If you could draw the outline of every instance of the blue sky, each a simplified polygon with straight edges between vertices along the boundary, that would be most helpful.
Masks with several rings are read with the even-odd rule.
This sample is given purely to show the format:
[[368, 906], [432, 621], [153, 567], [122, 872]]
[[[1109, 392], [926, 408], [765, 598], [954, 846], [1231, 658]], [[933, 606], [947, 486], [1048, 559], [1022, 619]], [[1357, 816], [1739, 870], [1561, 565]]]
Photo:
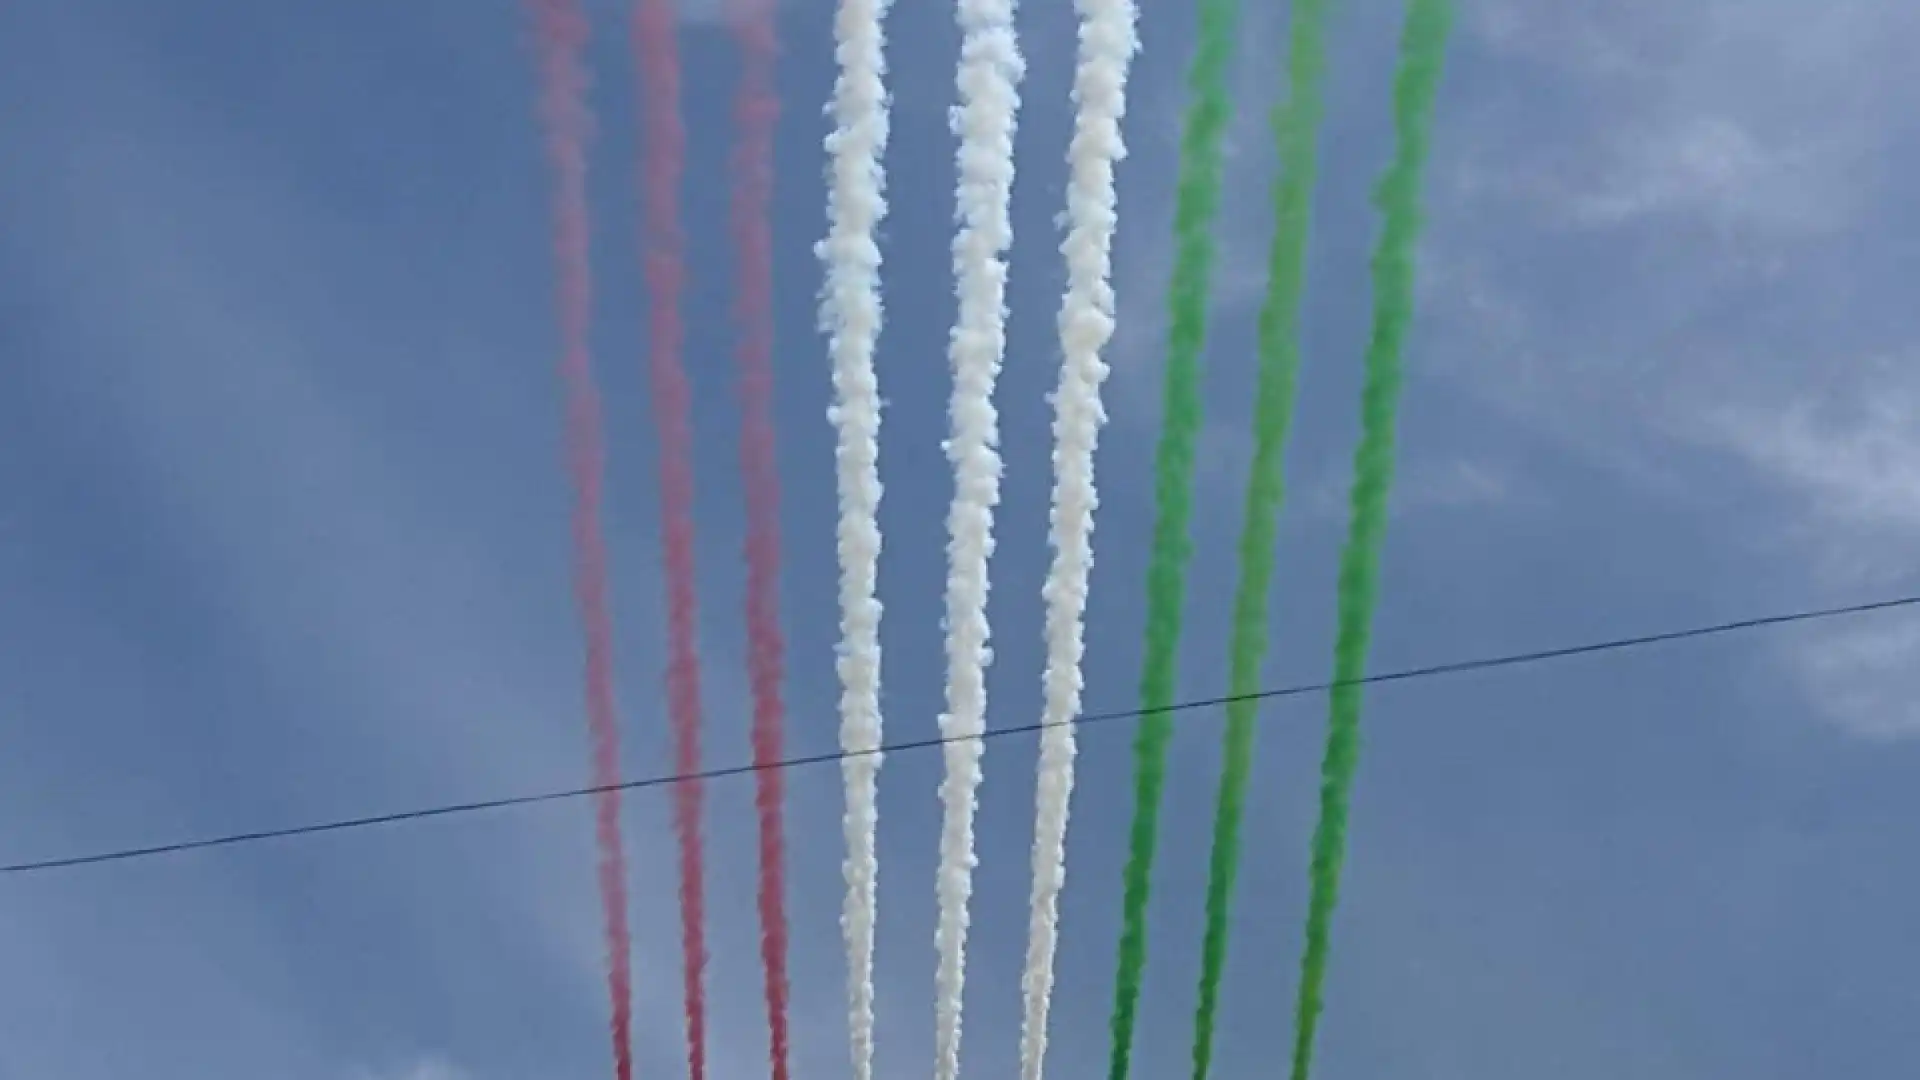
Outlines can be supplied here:
[[[201, 0], [13, 0], [0, 15], [0, 861], [577, 784], [585, 775], [541, 159], [524, 22], [509, 0], [242, 6]], [[1375, 666], [1423, 664], [1908, 590], [1920, 526], [1920, 393], [1909, 282], [1920, 255], [1911, 188], [1920, 153], [1907, 61], [1920, 41], [1920, 10], [1893, 0], [1465, 1], [1442, 99]], [[1911, 916], [1920, 828], [1920, 621], [1887, 616], [1373, 693], [1319, 1075], [1508, 1078], [1904, 1077], [1914, 1072]], [[301, 1080], [513, 1080], [607, 1072], [588, 813], [569, 805], [0, 881], [0, 1080], [270, 1076]], [[882, 380], [888, 734], [931, 735], [938, 706], [951, 146], [945, 123], [956, 35], [945, 7], [902, 4], [891, 25], [896, 103]], [[1367, 306], [1368, 187], [1389, 152], [1386, 100], [1399, 5], [1356, 0], [1339, 17], [1307, 314], [1308, 351], [1274, 612], [1271, 683], [1323, 676]], [[1147, 5], [1122, 186], [1120, 301], [1090, 635], [1090, 707], [1128, 706], [1139, 652], [1173, 171], [1191, 18], [1182, 5]], [[823, 0], [787, 0], [778, 204], [779, 388], [793, 749], [834, 745], [832, 485], [825, 352], [812, 317], [831, 55]], [[1008, 465], [994, 573], [993, 723], [1037, 715], [1048, 411], [1073, 15], [1056, 3], [1022, 12], [1030, 68], [1019, 140], [1011, 347], [1000, 395]], [[620, 2], [596, 0], [596, 349], [611, 431], [610, 528], [627, 770], [663, 768], [662, 620], [634, 241], [632, 80]], [[745, 759], [742, 575], [723, 202], [733, 55], [722, 29], [695, 16], [683, 35], [690, 137], [688, 359], [695, 386], [709, 761]], [[1281, 82], [1282, 6], [1248, 5], [1208, 370], [1208, 424], [1181, 685], [1193, 697], [1220, 690], [1272, 159], [1262, 119]], [[1269, 1075], [1290, 1014], [1323, 705], [1300, 700], [1266, 710], [1216, 1075]], [[1051, 1063], [1064, 1078], [1102, 1069], [1130, 760], [1123, 730], [1083, 740]], [[879, 1069], [910, 1076], [930, 1063], [936, 758], [896, 756], [883, 773]], [[964, 1059], [974, 1075], [1010, 1075], [1017, 1048], [1033, 747], [1001, 741], [987, 753]], [[1136, 1075], [1175, 1076], [1186, 1058], [1219, 721], [1193, 716], [1175, 747]], [[789, 776], [798, 1075], [844, 1069], [837, 773]], [[711, 789], [712, 1057], [717, 1080], [763, 1074], [747, 783]], [[682, 1051], [667, 804], [629, 802], [642, 1075], [677, 1075]]]

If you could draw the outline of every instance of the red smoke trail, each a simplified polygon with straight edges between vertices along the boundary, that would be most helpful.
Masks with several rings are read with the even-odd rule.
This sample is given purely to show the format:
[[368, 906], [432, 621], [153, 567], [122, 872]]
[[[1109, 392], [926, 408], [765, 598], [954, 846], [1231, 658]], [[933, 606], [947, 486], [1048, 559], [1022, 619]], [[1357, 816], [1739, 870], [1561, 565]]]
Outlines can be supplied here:
[[[644, 271], [650, 296], [649, 363], [654, 415], [660, 442], [660, 500], [669, 615], [669, 660], [667, 676], [677, 771], [690, 774], [700, 768], [700, 684], [695, 625], [690, 409], [686, 372], [681, 361], [682, 331], [679, 303], [684, 275], [677, 189], [684, 171], [685, 134], [680, 115], [680, 74], [672, 0], [635, 0], [631, 42], [640, 79], [640, 107], [645, 129], [642, 194]], [[696, 780], [674, 784], [674, 820], [679, 849], [685, 1019], [690, 1080], [705, 1079], [705, 1010], [703, 975], [705, 959], [704, 874], [701, 838], [702, 787]]]
[[572, 523], [576, 563], [576, 597], [586, 643], [585, 689], [592, 749], [592, 782], [603, 789], [595, 798], [599, 885], [604, 914], [615, 1080], [631, 1080], [630, 1005], [630, 953], [618, 790], [608, 789], [619, 782], [618, 734], [611, 678], [611, 625], [600, 514], [603, 468], [600, 404], [591, 368], [589, 337], [591, 293], [586, 188], [586, 142], [592, 126], [585, 101], [587, 78], [581, 59], [589, 28], [575, 0], [526, 0], [536, 22], [542, 83], [541, 104], [548, 154], [554, 173], [553, 238], [562, 351], [559, 366], [567, 401], [566, 432], [570, 471], [577, 496]]
[[[771, 209], [774, 145], [779, 103], [774, 83], [778, 44], [771, 0], [734, 0], [730, 18], [744, 64], [734, 110], [739, 133], [732, 154], [731, 222], [736, 246], [738, 286], [735, 310], [741, 333], [737, 356], [742, 414], [741, 463], [747, 498], [747, 529], [749, 668], [754, 700], [753, 759], [760, 766], [781, 760], [784, 709], [781, 684], [785, 645], [778, 610], [780, 492], [773, 421]], [[787, 974], [787, 931], [784, 901], [783, 776], [779, 769], [765, 768], [755, 772], [760, 864], [758, 900], [772, 1080], [788, 1079]]]

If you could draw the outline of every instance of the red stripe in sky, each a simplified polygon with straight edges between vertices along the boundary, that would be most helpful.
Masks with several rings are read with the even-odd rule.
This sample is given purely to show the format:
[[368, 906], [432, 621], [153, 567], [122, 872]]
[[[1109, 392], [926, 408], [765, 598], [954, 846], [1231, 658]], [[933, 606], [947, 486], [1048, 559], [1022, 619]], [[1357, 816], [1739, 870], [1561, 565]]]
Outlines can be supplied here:
[[606, 962], [616, 1080], [631, 1080], [630, 1005], [630, 952], [618, 791], [607, 788], [619, 781], [618, 731], [611, 676], [611, 628], [600, 510], [604, 469], [600, 403], [592, 372], [589, 342], [591, 295], [586, 188], [586, 144], [591, 125], [585, 98], [586, 77], [581, 58], [589, 28], [575, 0], [526, 0], [537, 25], [542, 86], [541, 101], [548, 155], [554, 172], [553, 240], [562, 349], [559, 366], [566, 397], [566, 432], [569, 466], [576, 497], [573, 519], [576, 597], [586, 645], [585, 684], [594, 784], [602, 789], [594, 798], [598, 852], [598, 878], [605, 923]]
[[[743, 67], [734, 109], [738, 132], [732, 155], [731, 221], [736, 251], [739, 395], [742, 412], [741, 463], [747, 502], [747, 614], [750, 679], [754, 703], [752, 747], [754, 763], [766, 766], [782, 759], [784, 641], [778, 610], [780, 494], [772, 404], [774, 390], [771, 225], [774, 143], [779, 106], [775, 83], [778, 42], [772, 6], [767, 0], [735, 0], [731, 19]], [[787, 929], [784, 899], [783, 776], [779, 769], [763, 768], [755, 773], [759, 847], [758, 904], [772, 1080], [788, 1079]]]
[[[649, 297], [649, 366], [654, 415], [660, 443], [660, 508], [668, 602], [668, 692], [677, 770], [684, 774], [699, 770], [700, 684], [695, 625], [696, 597], [693, 544], [690, 401], [682, 353], [680, 298], [684, 276], [678, 190], [684, 171], [685, 135], [680, 116], [680, 72], [673, 0], [635, 0], [631, 41], [639, 78], [644, 135], [641, 185], [644, 271]], [[705, 1009], [703, 975], [706, 953], [701, 830], [702, 786], [697, 780], [674, 784], [674, 820], [679, 852], [685, 1018], [689, 1080], [705, 1080]]]

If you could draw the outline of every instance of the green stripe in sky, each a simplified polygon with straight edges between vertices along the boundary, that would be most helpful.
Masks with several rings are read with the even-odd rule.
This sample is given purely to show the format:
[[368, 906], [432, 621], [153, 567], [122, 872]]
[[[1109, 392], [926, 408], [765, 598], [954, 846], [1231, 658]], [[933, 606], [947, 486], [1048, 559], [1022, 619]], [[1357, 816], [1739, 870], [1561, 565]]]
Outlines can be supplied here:
[[1292, 0], [1288, 98], [1273, 113], [1281, 173], [1274, 187], [1275, 231], [1269, 253], [1269, 279], [1259, 323], [1259, 372], [1255, 414], [1255, 451], [1246, 497], [1239, 554], [1241, 575], [1235, 602], [1230, 650], [1230, 694], [1222, 776], [1217, 801], [1205, 907], [1206, 922], [1192, 1052], [1193, 1080], [1205, 1080], [1210, 1068], [1217, 1005], [1228, 943], [1229, 911], [1239, 866], [1243, 811], [1251, 770], [1261, 668], [1267, 645], [1268, 595], [1273, 574], [1277, 517], [1284, 498], [1284, 454], [1293, 416], [1301, 354], [1299, 327], [1321, 119], [1326, 27], [1333, 0]]
[[1145, 920], [1167, 754], [1184, 592], [1196, 441], [1201, 423], [1199, 354], [1203, 343], [1214, 245], [1211, 234], [1221, 187], [1222, 141], [1231, 106], [1225, 81], [1238, 27], [1238, 0], [1201, 0], [1197, 49], [1188, 73], [1191, 98], [1183, 130], [1175, 220], [1177, 255], [1169, 292], [1168, 354], [1164, 380], [1163, 424], [1156, 453], [1157, 514], [1149, 569], [1147, 639], [1140, 684], [1143, 718], [1135, 740], [1135, 798], [1125, 879], [1122, 926], [1112, 1015], [1109, 1080], [1124, 1080], [1129, 1075], [1131, 1047], [1146, 946]]
[[1324, 985], [1331, 923], [1344, 858], [1350, 796], [1358, 757], [1362, 687], [1393, 471], [1395, 420], [1401, 381], [1401, 352], [1413, 315], [1414, 256], [1420, 225], [1420, 191], [1432, 115], [1453, 15], [1448, 0], [1410, 0], [1394, 88], [1396, 154], [1374, 197], [1383, 215], [1383, 229], [1372, 263], [1374, 283], [1374, 321], [1366, 358], [1361, 440], [1356, 453], [1349, 534], [1340, 564], [1338, 632], [1328, 737], [1322, 767], [1320, 816], [1312, 842], [1311, 887], [1291, 1072], [1292, 1080], [1306, 1080], [1310, 1071]]

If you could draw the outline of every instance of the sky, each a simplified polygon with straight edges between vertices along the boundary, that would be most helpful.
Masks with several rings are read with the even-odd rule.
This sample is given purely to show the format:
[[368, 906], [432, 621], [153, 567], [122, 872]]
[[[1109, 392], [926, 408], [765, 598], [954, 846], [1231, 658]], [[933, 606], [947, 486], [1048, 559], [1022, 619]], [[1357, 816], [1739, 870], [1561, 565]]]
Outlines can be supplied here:
[[[0, 863], [569, 786], [587, 778], [546, 214], [528, 26], [512, 0], [237, 5], [206, 0], [9, 0], [0, 16]], [[1908, 87], [1920, 9], [1899, 0], [1463, 0], [1439, 108], [1374, 667], [1384, 670], [1906, 593], [1920, 584], [1920, 349], [1908, 283], [1920, 268], [1920, 94]], [[1670, 1080], [1914, 1075], [1912, 901], [1920, 892], [1920, 618], [1880, 615], [1373, 691], [1317, 1075]], [[564, 804], [0, 880], [0, 1080], [274, 1076], [291, 1080], [556, 1080], [609, 1074], [588, 807]], [[952, 156], [954, 28], [948, 8], [902, 3], [889, 24], [895, 110], [881, 380], [887, 734], [929, 737], [939, 709]], [[1369, 188], [1392, 148], [1387, 97], [1401, 6], [1350, 0], [1337, 18], [1267, 682], [1324, 678], [1368, 304]], [[831, 50], [825, 0], [785, 0], [775, 236], [790, 748], [802, 754], [835, 746], [833, 488], [825, 347], [814, 320]], [[1119, 300], [1089, 634], [1089, 708], [1129, 707], [1140, 652], [1174, 171], [1192, 14], [1184, 4], [1146, 4], [1121, 181]], [[1050, 412], [1073, 16], [1065, 3], [1020, 13], [1029, 70], [1019, 131], [1009, 355], [999, 394], [1007, 469], [993, 570], [991, 725], [1038, 717]], [[594, 0], [596, 358], [610, 427], [609, 523], [625, 770], [665, 769], [664, 629], [635, 239], [635, 121], [623, 2]], [[747, 760], [743, 562], [724, 177], [735, 54], [708, 4], [682, 26], [691, 171], [685, 191], [708, 763]], [[1221, 692], [1273, 161], [1264, 116], [1283, 84], [1284, 5], [1247, 3], [1206, 371], [1207, 415], [1181, 681], [1183, 697]], [[1264, 709], [1214, 1075], [1270, 1076], [1291, 1018], [1324, 702], [1299, 698]], [[1131, 768], [1125, 726], [1086, 735], [1073, 815], [1051, 1067], [1069, 1079], [1103, 1070]], [[882, 771], [878, 1071], [892, 1077], [931, 1068], [937, 755], [899, 755]], [[987, 750], [963, 1062], [974, 1076], [1010, 1076], [1017, 1056], [1035, 748], [1014, 738]], [[1220, 718], [1190, 714], [1174, 745], [1135, 1075], [1180, 1075], [1187, 1059]], [[838, 770], [788, 775], [796, 1075], [845, 1070]], [[749, 782], [709, 789], [711, 1055], [715, 1080], [764, 1076]], [[664, 794], [628, 800], [639, 1075], [683, 1072], [671, 836]]]

